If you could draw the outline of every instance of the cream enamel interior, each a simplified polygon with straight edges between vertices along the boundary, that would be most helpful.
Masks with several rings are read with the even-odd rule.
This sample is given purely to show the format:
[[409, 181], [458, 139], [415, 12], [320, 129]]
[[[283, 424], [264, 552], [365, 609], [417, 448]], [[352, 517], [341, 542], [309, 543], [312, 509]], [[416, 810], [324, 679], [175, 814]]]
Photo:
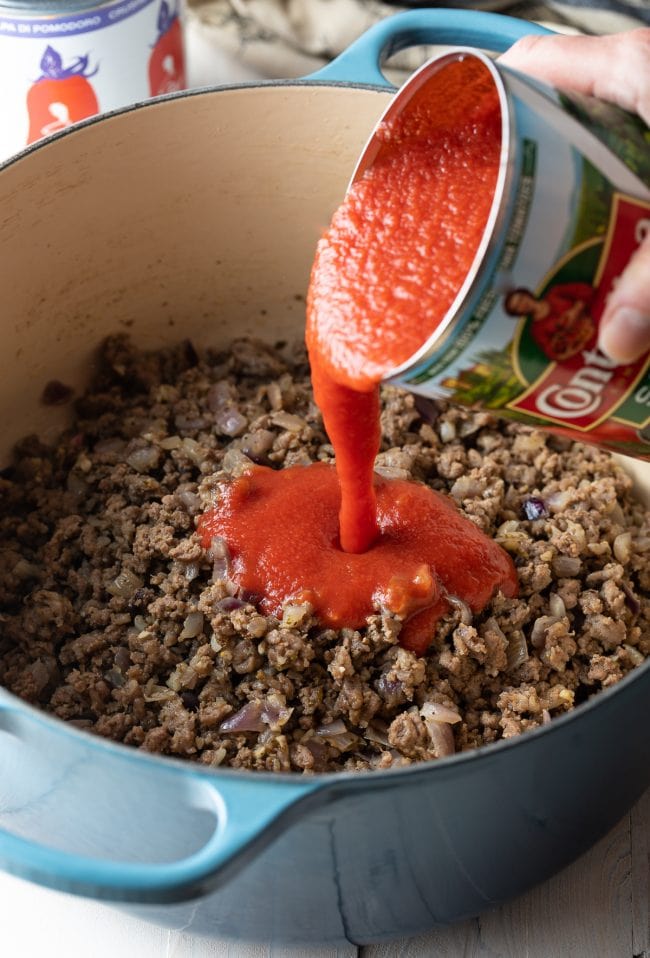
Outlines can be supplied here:
[[215, 91], [164, 101], [99, 121], [52, 141], [0, 171], [0, 319], [2, 334], [0, 386], [0, 460], [5, 462], [14, 440], [32, 431], [48, 437], [60, 426], [65, 410], [44, 407], [38, 400], [47, 381], [55, 378], [78, 389], [87, 378], [97, 344], [109, 333], [128, 330], [138, 343], [153, 347], [189, 336], [198, 346], [222, 342], [234, 335], [255, 334], [276, 339], [303, 334], [304, 300], [315, 244], [344, 193], [350, 173], [367, 136], [391, 96], [386, 92], [331, 86], [279, 85]]
[[[154, 347], [189, 337], [198, 345], [219, 344], [235, 335], [250, 334], [276, 339], [303, 334], [304, 297], [316, 242], [343, 194], [362, 148], [392, 95], [388, 92], [341, 86], [289, 84], [213, 91], [166, 100], [97, 121], [51, 141], [0, 170], [0, 464], [6, 464], [14, 441], [34, 431], [47, 440], [61, 427], [69, 410], [44, 406], [39, 400], [45, 383], [55, 378], [79, 390], [87, 380], [98, 343], [109, 333], [128, 330], [139, 344]], [[650, 489], [650, 463], [627, 464], [643, 488]]]

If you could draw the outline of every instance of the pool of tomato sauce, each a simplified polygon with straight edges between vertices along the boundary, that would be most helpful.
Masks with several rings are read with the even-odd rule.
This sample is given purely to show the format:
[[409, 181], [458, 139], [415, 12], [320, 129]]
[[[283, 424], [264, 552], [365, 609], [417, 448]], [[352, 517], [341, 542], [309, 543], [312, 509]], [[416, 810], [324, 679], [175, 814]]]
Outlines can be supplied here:
[[391, 370], [411, 357], [430, 336], [453, 302], [473, 262], [488, 219], [498, 176], [501, 136], [498, 95], [487, 69], [477, 60], [447, 66], [434, 82], [415, 93], [406, 111], [380, 131], [383, 141], [373, 166], [351, 186], [317, 249], [309, 287], [306, 334], [315, 398], [335, 453], [336, 467], [321, 463], [278, 470], [259, 466], [221, 488], [218, 505], [202, 517], [198, 527], [206, 548], [214, 536], [224, 537], [231, 555], [231, 575], [244, 590], [259, 595], [262, 612], [281, 616], [283, 604], [309, 601], [323, 626], [360, 628], [377, 609], [387, 609], [405, 620], [399, 642], [419, 655], [427, 650], [437, 621], [449, 608], [448, 595], [463, 600], [476, 614], [500, 588], [507, 595], [517, 594], [517, 574], [509, 556], [458, 511], [449, 499], [416, 482], [383, 479], [373, 471], [380, 445], [379, 382]]

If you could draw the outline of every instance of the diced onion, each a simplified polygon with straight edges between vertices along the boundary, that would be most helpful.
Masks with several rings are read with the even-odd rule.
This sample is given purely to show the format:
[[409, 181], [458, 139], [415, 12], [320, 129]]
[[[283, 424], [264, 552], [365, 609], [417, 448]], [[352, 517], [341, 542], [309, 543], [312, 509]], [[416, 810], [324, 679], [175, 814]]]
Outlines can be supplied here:
[[302, 623], [311, 615], [312, 607], [309, 603], [304, 603], [300, 604], [289, 604], [283, 607], [282, 624], [288, 628], [292, 628]]
[[107, 587], [107, 591], [113, 595], [127, 599], [131, 598], [134, 593], [143, 586], [143, 582], [136, 574], [126, 569], [121, 571], [114, 581]]
[[279, 411], [273, 414], [273, 424], [291, 432], [299, 432], [304, 428], [305, 424], [304, 420], [293, 414], [283, 411]]
[[483, 482], [474, 477], [465, 475], [458, 478], [453, 484], [450, 490], [451, 497], [460, 501], [470, 498], [477, 498], [483, 494], [485, 486]]
[[437, 758], [441, 758], [445, 756], [454, 754], [455, 748], [453, 733], [449, 723], [439, 721], [430, 716], [424, 717], [424, 721]]
[[546, 497], [546, 504], [551, 513], [557, 513], [564, 510], [571, 500], [572, 494], [569, 490], [565, 490], [556, 492]]
[[242, 437], [241, 444], [241, 452], [254, 462], [261, 464], [273, 445], [275, 438], [275, 434], [269, 430], [264, 429], [260, 429]]
[[529, 652], [525, 636], [519, 629], [511, 634], [506, 652], [508, 669], [514, 670], [520, 667], [529, 657]]
[[448, 595], [446, 597], [448, 602], [456, 609], [460, 612], [460, 619], [462, 624], [467, 625], [471, 625], [473, 620], [473, 614], [470, 608], [464, 600], [460, 599], [458, 596]]
[[531, 644], [538, 649], [544, 647], [547, 632], [549, 628], [561, 620], [554, 616], [541, 616], [534, 622], [530, 637]]
[[622, 565], [626, 565], [630, 560], [632, 553], [632, 537], [630, 532], [624, 532], [615, 537], [613, 544], [613, 551], [616, 558]]
[[174, 417], [174, 424], [179, 431], [197, 431], [205, 428], [208, 424], [205, 418], [201, 416], [190, 417], [180, 413]]
[[553, 572], [558, 578], [570, 577], [574, 577], [578, 575], [581, 569], [582, 564], [580, 558], [562, 555], [554, 556], [551, 564]]
[[315, 734], [339, 751], [343, 752], [355, 745], [359, 741], [358, 736], [349, 731], [342, 720], [336, 720], [326, 725], [322, 725], [314, 730]]
[[200, 511], [201, 505], [200, 497], [196, 493], [189, 490], [184, 490], [177, 492], [177, 498], [190, 514], [194, 514]]
[[250, 459], [239, 449], [229, 448], [225, 454], [222, 461], [222, 469], [231, 476], [236, 477], [250, 471], [252, 464]]
[[102, 439], [97, 442], [94, 447], [94, 451], [99, 454], [104, 454], [119, 453], [123, 451], [126, 444], [124, 440], [118, 437], [109, 437], [111, 438]]
[[294, 709], [272, 702], [255, 701], [248, 702], [235, 713], [224, 720], [219, 727], [220, 732], [262, 732], [269, 728], [276, 730], [287, 722]]
[[180, 447], [182, 443], [182, 439], [177, 435], [173, 435], [161, 440], [159, 444], [162, 449], [167, 450], [171, 450], [176, 449]]
[[159, 452], [154, 446], [147, 446], [146, 447], [138, 448], [131, 452], [126, 459], [127, 464], [140, 473], [146, 473], [153, 469], [158, 465], [159, 457]]
[[184, 438], [180, 447], [189, 460], [199, 467], [202, 464], [206, 456], [206, 449], [193, 439], [189, 438]]
[[379, 728], [376, 723], [368, 726], [364, 733], [364, 738], [367, 740], [381, 745], [387, 747], [389, 746], [389, 741], [387, 735], [387, 731]]
[[443, 420], [440, 424], [439, 431], [440, 438], [444, 444], [453, 441], [456, 437], [456, 429], [455, 424], [447, 420]]
[[422, 705], [420, 712], [426, 724], [427, 720], [440, 723], [454, 724], [463, 720], [458, 712], [438, 702], [427, 702]]
[[182, 631], [179, 636], [179, 639], [195, 638], [203, 632], [204, 620], [203, 613], [196, 611], [189, 613], [184, 622]]
[[230, 437], [234, 437], [242, 435], [248, 426], [248, 420], [239, 411], [235, 406], [226, 406], [216, 411], [214, 420], [216, 428], [219, 432]]

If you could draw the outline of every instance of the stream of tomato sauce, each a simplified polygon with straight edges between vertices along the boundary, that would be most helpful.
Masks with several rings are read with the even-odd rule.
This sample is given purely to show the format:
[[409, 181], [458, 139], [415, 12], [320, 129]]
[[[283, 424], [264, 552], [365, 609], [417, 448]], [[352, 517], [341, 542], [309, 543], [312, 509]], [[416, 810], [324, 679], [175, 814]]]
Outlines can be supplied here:
[[418, 483], [383, 479], [373, 472], [380, 445], [379, 382], [423, 345], [449, 310], [472, 265], [485, 229], [495, 191], [500, 162], [501, 118], [497, 91], [487, 68], [476, 59], [448, 65], [435, 81], [416, 92], [406, 111], [382, 127], [380, 152], [370, 168], [351, 187], [317, 248], [308, 294], [306, 335], [315, 397], [335, 453], [336, 468], [323, 464], [277, 470], [259, 466], [222, 488], [217, 508], [203, 515], [198, 526], [206, 548], [214, 536], [223, 536], [230, 550], [233, 577], [241, 587], [260, 596], [261, 610], [279, 616], [285, 602], [310, 602], [318, 619], [326, 626], [358, 628], [380, 607], [404, 618], [400, 641], [405, 647], [422, 654], [431, 642], [436, 621], [449, 607], [447, 596], [459, 598], [478, 613], [499, 588], [507, 595], [517, 594], [516, 572], [509, 556], [458, 511], [449, 499]]

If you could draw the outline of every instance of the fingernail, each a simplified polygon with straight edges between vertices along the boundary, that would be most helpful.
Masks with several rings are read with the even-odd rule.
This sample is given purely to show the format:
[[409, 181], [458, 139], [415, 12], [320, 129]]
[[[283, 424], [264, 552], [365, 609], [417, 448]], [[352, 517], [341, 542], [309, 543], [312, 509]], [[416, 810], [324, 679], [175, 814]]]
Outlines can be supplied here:
[[628, 363], [637, 359], [650, 349], [650, 315], [631, 307], [621, 306], [604, 316], [600, 326], [598, 345], [600, 349], [612, 359], [620, 363]]

